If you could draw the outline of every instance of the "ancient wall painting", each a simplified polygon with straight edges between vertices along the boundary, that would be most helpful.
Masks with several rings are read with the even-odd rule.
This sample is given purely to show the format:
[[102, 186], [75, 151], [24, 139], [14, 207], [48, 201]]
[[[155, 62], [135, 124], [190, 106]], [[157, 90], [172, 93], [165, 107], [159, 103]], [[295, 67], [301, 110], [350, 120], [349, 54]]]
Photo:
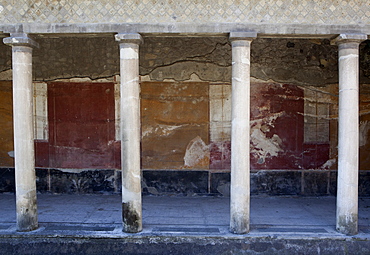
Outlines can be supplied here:
[[[144, 169], [194, 169], [229, 170], [231, 158], [231, 84], [224, 83], [152, 82], [145, 82], [141, 84], [142, 92], [142, 163]], [[294, 85], [274, 83], [254, 82], [251, 86], [251, 170], [268, 169], [313, 169], [322, 168], [330, 158], [330, 124], [331, 98], [321, 99], [321, 91], [317, 92]]]
[[208, 83], [200, 82], [141, 82], [141, 110], [142, 132], [142, 168], [147, 169], [209, 169], [209, 153], [208, 149], [209, 139], [209, 88]]
[[[251, 85], [251, 166], [252, 170], [265, 169], [314, 169], [319, 168], [329, 160], [329, 151], [330, 147], [329, 138], [329, 113], [332, 102], [319, 102], [316, 96], [305, 95], [304, 88], [294, 85], [274, 83], [254, 82]], [[230, 169], [230, 158], [231, 154], [230, 147], [231, 99], [231, 85], [225, 84], [210, 87], [211, 136], [210, 153], [211, 158], [210, 169]]]
[[[231, 85], [227, 83], [189, 82], [147, 82], [141, 82], [142, 157], [142, 168], [150, 170], [218, 170], [229, 171], [231, 155], [230, 147], [231, 127]], [[336, 169], [337, 145], [338, 92], [336, 83], [325, 87], [305, 86], [267, 82], [251, 82], [251, 170], [270, 169]], [[120, 153], [119, 130], [120, 115], [118, 111], [119, 88], [118, 83], [88, 83], [59, 82], [50, 83], [34, 82], [36, 167], [120, 169]], [[11, 167], [15, 164], [11, 154], [13, 150], [11, 81], [2, 81], [1, 86], [1, 158], [0, 165], [6, 167]], [[362, 84], [360, 96], [360, 170], [368, 170], [370, 163], [368, 156], [370, 123], [367, 87]], [[81, 138], [89, 132], [79, 133], [83, 121], [84, 128], [96, 134], [98, 144]], [[57, 150], [69, 147], [76, 151], [67, 156], [75, 155], [74, 164], [69, 164], [63, 156], [64, 152]], [[67, 118], [73, 115], [70, 111], [72, 106], [78, 111], [82, 111], [80, 125]], [[92, 159], [81, 159], [78, 151], [83, 148], [97, 153]], [[57, 142], [68, 138], [72, 144], [66, 146]], [[62, 114], [66, 119], [58, 119], [57, 114]], [[80, 145], [72, 145], [80, 140]], [[68, 102], [68, 107], [61, 104]], [[65, 121], [64, 125], [57, 121]], [[88, 143], [92, 146], [89, 150]]]
[[49, 166], [56, 168], [81, 168], [104, 169], [114, 168], [115, 164], [115, 152], [114, 154], [115, 132], [114, 97], [114, 87], [113, 83], [71, 83], [55, 82], [48, 84], [49, 130]]

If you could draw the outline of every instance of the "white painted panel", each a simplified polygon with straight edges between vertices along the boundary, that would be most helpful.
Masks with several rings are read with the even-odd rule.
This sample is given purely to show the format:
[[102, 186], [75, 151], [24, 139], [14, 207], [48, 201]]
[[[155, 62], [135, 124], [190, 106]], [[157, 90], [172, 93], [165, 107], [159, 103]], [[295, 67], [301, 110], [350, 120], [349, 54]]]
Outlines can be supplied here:
[[210, 99], [210, 134], [211, 142], [229, 141], [231, 136], [231, 85], [227, 84], [216, 84], [214, 85], [210, 85], [210, 91], [209, 89]]
[[44, 140], [48, 140], [48, 120], [47, 97], [47, 84], [43, 82], [35, 82], [34, 84], [33, 82], [34, 98], [34, 106], [33, 104], [34, 111], [33, 109], [34, 115], [34, 135], [35, 139]]
[[114, 84], [114, 88], [115, 92], [114, 91], [115, 109], [115, 140], [118, 141], [120, 140], [120, 85], [119, 81], [117, 81], [119, 82]]

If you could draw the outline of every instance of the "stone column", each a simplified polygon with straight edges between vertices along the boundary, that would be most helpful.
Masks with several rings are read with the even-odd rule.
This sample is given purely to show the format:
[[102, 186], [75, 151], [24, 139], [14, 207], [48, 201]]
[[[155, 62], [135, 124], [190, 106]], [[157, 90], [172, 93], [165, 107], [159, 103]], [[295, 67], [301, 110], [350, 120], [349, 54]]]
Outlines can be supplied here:
[[11, 34], [11, 37], [2, 39], [5, 44], [12, 46], [13, 91], [13, 114], [14, 136], [15, 171], [16, 195], [17, 231], [30, 231], [38, 228], [37, 202], [36, 191], [36, 185], [34, 147], [33, 109], [32, 67], [32, 47], [39, 45], [25, 34]]
[[338, 131], [338, 171], [336, 227], [339, 232], [349, 235], [354, 235], [358, 233], [358, 177], [359, 145], [359, 55], [359, 46], [360, 42], [367, 39], [367, 35], [357, 34], [341, 34], [335, 40], [339, 48], [339, 108]]
[[250, 131], [250, 47], [252, 40], [258, 35], [254, 32], [230, 32], [230, 39], [232, 46], [232, 102], [231, 157], [231, 173], [230, 208], [230, 231], [236, 234], [243, 234], [249, 232], [250, 218]]
[[142, 41], [140, 34], [134, 33], [127, 33], [125, 34], [119, 34], [115, 35], [115, 39], [120, 43], [120, 69], [121, 89], [120, 95], [121, 99], [120, 103], [121, 107], [120, 109], [121, 115], [120, 121], [121, 131], [121, 153], [122, 175], [122, 206], [123, 232], [134, 233], [142, 231], [142, 208], [141, 185], [140, 147], [140, 97], [139, 74], [139, 45]]

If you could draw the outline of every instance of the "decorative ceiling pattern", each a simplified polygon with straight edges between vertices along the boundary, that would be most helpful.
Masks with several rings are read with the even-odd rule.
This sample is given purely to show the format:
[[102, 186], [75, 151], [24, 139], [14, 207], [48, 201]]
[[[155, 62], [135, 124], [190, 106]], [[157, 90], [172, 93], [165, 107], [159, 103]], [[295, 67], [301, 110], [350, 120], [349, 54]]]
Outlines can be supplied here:
[[31, 23], [167, 23], [182, 22], [187, 23], [191, 22], [202, 23], [246, 23], [269, 24], [322, 24], [345, 25], [365, 25], [370, 23], [370, 2], [362, 0], [245, 0], [185, 0], [179, 1], [169, 0], [89, 0], [3, 0], [0, 3], [0, 24]]

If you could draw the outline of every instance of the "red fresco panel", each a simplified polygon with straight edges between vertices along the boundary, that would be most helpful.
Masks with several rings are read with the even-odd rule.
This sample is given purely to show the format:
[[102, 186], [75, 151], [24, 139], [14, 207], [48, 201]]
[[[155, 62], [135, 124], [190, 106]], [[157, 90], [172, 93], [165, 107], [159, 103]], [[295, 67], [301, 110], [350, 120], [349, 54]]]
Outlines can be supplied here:
[[[324, 144], [304, 145], [304, 93], [302, 89], [295, 85], [271, 83], [251, 83], [251, 169], [307, 169], [319, 167], [329, 159], [329, 144]], [[231, 155], [230, 146], [230, 141], [225, 141], [210, 144], [210, 169], [230, 169], [230, 159]], [[262, 146], [272, 142], [278, 144], [275, 154]], [[253, 138], [253, 131], [257, 129], [260, 140]]]
[[306, 169], [316, 169], [320, 167], [326, 163], [329, 159], [330, 148], [330, 144], [310, 144], [306, 143], [305, 145], [304, 143], [303, 164], [303, 168]]
[[72, 83], [54, 82], [48, 84], [49, 129], [50, 153], [50, 167], [59, 168], [101, 168], [106, 169], [115, 167], [114, 144], [115, 135], [114, 92], [114, 83]]
[[49, 167], [49, 142], [46, 140], [35, 140], [34, 145], [35, 143], [35, 163], [36, 167]]
[[212, 142], [209, 147], [210, 149], [210, 169], [230, 169], [231, 165], [231, 142], [229, 141], [224, 141], [222, 142]]
[[303, 114], [304, 112], [304, 93], [302, 89], [294, 85], [282, 84], [272, 84], [254, 84], [251, 88], [251, 93], [253, 97], [251, 101], [251, 120], [261, 120], [261, 128], [267, 139], [273, 139], [277, 135], [279, 140], [278, 144], [280, 149], [277, 156], [272, 156], [268, 154], [263, 161], [252, 149], [251, 158], [251, 169], [294, 169], [301, 168], [302, 163], [304, 120]]

